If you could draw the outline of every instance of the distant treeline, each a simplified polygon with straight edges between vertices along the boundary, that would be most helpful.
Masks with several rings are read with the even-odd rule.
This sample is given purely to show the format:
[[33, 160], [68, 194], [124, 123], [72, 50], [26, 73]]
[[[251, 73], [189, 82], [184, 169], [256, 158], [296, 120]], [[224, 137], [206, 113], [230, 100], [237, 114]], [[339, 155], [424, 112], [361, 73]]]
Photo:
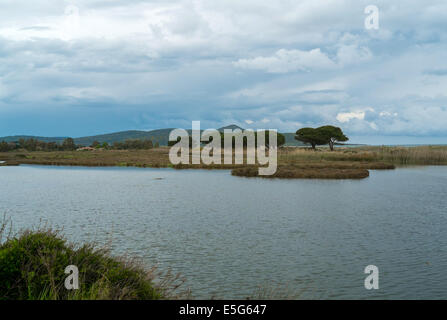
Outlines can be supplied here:
[[[277, 140], [277, 144], [276, 142], [277, 147], [281, 147], [285, 144], [286, 140], [285, 136], [283, 134], [276, 132]], [[240, 139], [244, 148], [247, 147], [248, 139], [246, 135], [241, 133], [240, 135]], [[264, 142], [266, 146], [270, 146], [269, 139], [270, 135], [269, 130], [265, 130], [264, 133], [265, 137]], [[253, 140], [255, 147], [258, 143], [258, 132], [253, 132]], [[181, 141], [181, 139], [179, 136], [176, 141], [169, 141], [167, 146], [173, 146]], [[221, 132], [220, 137], [221, 142], [220, 143], [222, 147], [225, 145], [225, 134]], [[197, 143], [189, 134], [189, 146], [190, 148]], [[232, 140], [232, 146], [234, 149], [238, 135], [233, 135], [230, 137]], [[201, 140], [201, 144], [206, 145], [213, 141], [212, 135], [207, 142]]]
[[[144, 139], [140, 140], [137, 139], [133, 140], [127, 140], [124, 142], [114, 142], [112, 146], [112, 149], [120, 150], [137, 149], [151, 149], [155, 147], [159, 147], [159, 144], [157, 143], [154, 145], [152, 141], [148, 139]], [[92, 145], [93, 146], [94, 142]]]
[[0, 152], [12, 151], [22, 149], [29, 151], [65, 151], [74, 150], [77, 148], [72, 138], [68, 138], [63, 141], [62, 145], [55, 142], [45, 142], [34, 139], [21, 139], [16, 142], [6, 142], [4, 141], [0, 142]]
[[[83, 146], [75, 144], [74, 140], [71, 138], [66, 138], [61, 144], [54, 142], [45, 142], [34, 139], [21, 139], [15, 142], [10, 142], [0, 141], [0, 152], [5, 152], [23, 149], [29, 151], [74, 151]], [[147, 139], [141, 140], [136, 139], [134, 140], [127, 140], [123, 142], [116, 142], [110, 145], [107, 142], [101, 143], [97, 141], [93, 142], [90, 147], [97, 149], [113, 149], [117, 150], [138, 149], [151, 149], [159, 146], [158, 142], [154, 145], [152, 141]]]

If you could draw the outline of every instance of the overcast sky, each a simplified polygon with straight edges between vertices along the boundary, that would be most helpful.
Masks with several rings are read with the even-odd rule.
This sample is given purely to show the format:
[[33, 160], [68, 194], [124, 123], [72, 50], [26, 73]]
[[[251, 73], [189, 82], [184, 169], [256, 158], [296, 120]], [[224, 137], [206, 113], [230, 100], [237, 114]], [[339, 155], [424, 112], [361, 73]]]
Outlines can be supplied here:
[[[79, 136], [133, 129], [145, 130], [169, 127], [191, 128], [191, 120], [201, 120], [203, 129], [214, 128], [233, 123], [248, 128], [270, 128], [291, 133], [304, 126], [337, 125], [353, 137], [353, 142], [382, 143], [447, 143], [447, 4], [445, 0], [368, 1], [350, 0], [243, 0], [172, 0], [154, 1], [132, 0], [0, 0], [0, 136], [22, 134], [50, 136]], [[379, 7], [379, 29], [366, 29], [364, 21], [367, 16], [364, 11], [369, 4]]]

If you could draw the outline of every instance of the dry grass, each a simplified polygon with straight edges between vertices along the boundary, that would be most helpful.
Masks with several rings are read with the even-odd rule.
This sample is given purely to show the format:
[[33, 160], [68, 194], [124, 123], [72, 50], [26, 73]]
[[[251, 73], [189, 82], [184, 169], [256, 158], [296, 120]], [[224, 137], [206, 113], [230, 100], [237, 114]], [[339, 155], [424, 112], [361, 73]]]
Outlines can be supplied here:
[[378, 160], [393, 163], [397, 165], [447, 165], [447, 146], [429, 146], [407, 147], [382, 147], [374, 147], [362, 148], [358, 151], [362, 152], [364, 150], [366, 152], [373, 153]]
[[[278, 160], [280, 164], [317, 163], [349, 162], [354, 163], [381, 163], [399, 165], [414, 164], [429, 165], [434, 164], [447, 165], [447, 146], [422, 146], [420, 147], [372, 147], [338, 148], [333, 153], [325, 148], [314, 151], [307, 148], [294, 148], [288, 147], [279, 149]], [[127, 166], [150, 167], [170, 167], [168, 146], [149, 150], [101, 150], [88, 152], [72, 151], [42, 152], [28, 152], [24, 151], [0, 153], [0, 159], [7, 162], [3, 165], [20, 164], [63, 165], [96, 166]], [[187, 166], [183, 165], [177, 168], [189, 168], [198, 167], [195, 165]], [[215, 169], [220, 168], [220, 165], [212, 165], [211, 168]], [[202, 164], [198, 166], [203, 169], [208, 166]]]
[[373, 152], [365, 151], [358, 152], [357, 150], [353, 149], [338, 149], [332, 152], [326, 149], [319, 150], [315, 151], [307, 148], [284, 148], [279, 155], [279, 162], [281, 163], [314, 162], [312, 163], [319, 162], [346, 161], [355, 162], [371, 162], [378, 161], [377, 157]]
[[12, 162], [22, 164], [55, 165], [68, 166], [89, 166], [93, 167], [100, 166], [124, 166], [147, 167], [166, 167], [170, 166], [169, 157], [169, 148], [158, 148], [149, 150], [109, 150], [87, 151], [66, 151], [44, 152], [16, 152], [0, 153], [0, 160], [4, 160], [8, 163]]
[[280, 163], [296, 162], [329, 162], [338, 161], [361, 162], [378, 162], [396, 165], [447, 165], [447, 146], [429, 146], [407, 147], [377, 147], [370, 146], [366, 147], [346, 148], [338, 148], [335, 152], [331, 152], [326, 149], [322, 149], [317, 151], [313, 151], [305, 148], [285, 148], [280, 154]]
[[[441, 146], [422, 146], [420, 147], [372, 147], [338, 148], [333, 153], [325, 148], [314, 151], [307, 148], [296, 148], [288, 147], [279, 149], [278, 156], [278, 173], [272, 177], [284, 178], [326, 178], [331, 179], [367, 177], [365, 170], [374, 170], [393, 169], [397, 166], [406, 165], [447, 165], [447, 147]], [[163, 147], [149, 150], [101, 150], [89, 152], [70, 151], [46, 152], [18, 152], [0, 153], [0, 160], [6, 161], [5, 165], [29, 164], [75, 166], [117, 166], [148, 167], [156, 168], [171, 167], [178, 169], [219, 169], [234, 170], [234, 175], [243, 176], [244, 174], [252, 176], [256, 166], [244, 165], [223, 165], [215, 164], [209, 165], [201, 164], [179, 165], [173, 166], [169, 160], [169, 147]]]
[[362, 179], [369, 176], [369, 171], [366, 169], [348, 169], [326, 168], [325, 167], [319, 168], [307, 168], [303, 169], [291, 166], [279, 166], [275, 174], [270, 176], [258, 176], [258, 168], [252, 167], [233, 169], [231, 174], [235, 176], [252, 177], [272, 178], [293, 179]]

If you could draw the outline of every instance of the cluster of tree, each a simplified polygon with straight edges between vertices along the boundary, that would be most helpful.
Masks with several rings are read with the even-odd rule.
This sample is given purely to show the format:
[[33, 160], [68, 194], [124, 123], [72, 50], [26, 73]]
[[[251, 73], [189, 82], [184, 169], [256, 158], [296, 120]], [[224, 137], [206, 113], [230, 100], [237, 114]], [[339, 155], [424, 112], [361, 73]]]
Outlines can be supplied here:
[[[54, 142], [45, 142], [34, 139], [21, 139], [16, 142], [10, 142], [0, 141], [0, 152], [5, 152], [23, 149], [29, 151], [71, 151], [76, 150], [79, 146], [76, 145], [74, 139], [70, 138], [66, 138], [61, 144]], [[160, 145], [156, 142], [155, 147], [151, 140], [127, 140], [124, 142], [115, 142], [111, 147], [107, 142], [101, 143], [97, 141], [92, 143], [91, 147], [96, 148], [124, 150], [131, 149], [151, 149]]]
[[[277, 133], [277, 147], [279, 147], [285, 144], [285, 137], [283, 134]], [[270, 143], [269, 142], [269, 131], [267, 130], [265, 131], [264, 132], [265, 136], [265, 140], [264, 140], [267, 147], [269, 147]], [[222, 149], [224, 146], [225, 137], [224, 133], [220, 133], [221, 145]], [[244, 134], [240, 134], [242, 135], [243, 147], [247, 147], [247, 138]], [[172, 146], [180, 142], [180, 136], [179, 138], [178, 136], [177, 141], [170, 141], [168, 142], [168, 146]], [[189, 143], [190, 149], [194, 144], [195, 146], [195, 140], [192, 139], [192, 136], [189, 136]], [[258, 132], [254, 132], [254, 140], [255, 146], [257, 146], [258, 138]], [[235, 146], [236, 138], [237, 137], [233, 135], [232, 139], [232, 143], [233, 149]], [[202, 141], [202, 145], [203, 143], [205, 145], [210, 143], [213, 141], [213, 137], [209, 137], [209, 141], [206, 142]]]
[[317, 145], [328, 145], [333, 152], [334, 148], [334, 145], [339, 142], [344, 142], [350, 139], [344, 134], [342, 130], [338, 127], [328, 125], [317, 128], [305, 128], [299, 129], [296, 133], [295, 139], [304, 143], [309, 144], [315, 149]]
[[[318, 145], [329, 145], [331, 151], [338, 142], [344, 142], [349, 140], [348, 138], [339, 127], [327, 125], [317, 128], [304, 128], [300, 129], [296, 132], [295, 139], [304, 143], [310, 144], [314, 150]], [[67, 138], [60, 144], [53, 142], [45, 142], [34, 139], [21, 139], [16, 142], [10, 142], [0, 141], [0, 152], [5, 152], [20, 149], [24, 149], [28, 151], [68, 151], [77, 150], [77, 146], [72, 138]], [[137, 139], [133, 140], [127, 140], [124, 142], [115, 142], [111, 147], [107, 142], [101, 143], [97, 141], [93, 142], [91, 147], [98, 148], [122, 150], [137, 149], [150, 149], [160, 147], [157, 142], [154, 147], [153, 141], [146, 139], [142, 140]], [[285, 144], [285, 136], [277, 132], [277, 146], [279, 147]], [[266, 146], [269, 146], [269, 133], [267, 129], [265, 132], [265, 140]], [[195, 143], [190, 135], [189, 138], [189, 147], [193, 146]], [[172, 146], [181, 140], [178, 137], [178, 141], [169, 141], [168, 146]], [[243, 135], [243, 146], [247, 147], [247, 137]], [[224, 146], [224, 134], [220, 133], [221, 145]], [[258, 133], [254, 131], [255, 137], [255, 145], [257, 145]], [[237, 137], [233, 136], [233, 148]], [[209, 142], [203, 143], [206, 144], [212, 141], [212, 136]]]
[[103, 142], [102, 145], [100, 142], [96, 141], [94, 141], [91, 145], [90, 147], [98, 149], [101, 148], [107, 149], [109, 148], [109, 144], [107, 142]]
[[[178, 137], [176, 141], [168, 141], [168, 146], [171, 147], [175, 145], [176, 144], [181, 141], [181, 137]], [[196, 142], [192, 138], [192, 136], [189, 136], [189, 146], [191, 149], [193, 145], [194, 146]]]
[[137, 149], [150, 149], [154, 148], [154, 145], [152, 141], [147, 139], [141, 140], [136, 139], [134, 140], [127, 140], [124, 142], [114, 142], [112, 146], [112, 149], [120, 150]]
[[4, 141], [0, 142], [0, 152], [12, 151], [20, 149], [24, 149], [28, 151], [66, 151], [75, 150], [76, 146], [72, 138], [68, 138], [63, 141], [62, 145], [55, 142], [45, 142], [34, 139], [21, 139], [16, 142], [10, 142], [8, 143]]
[[[285, 136], [282, 134], [277, 132], [277, 147], [283, 146], [285, 143]], [[270, 145], [269, 136], [270, 138], [269, 130], [265, 130], [264, 133], [265, 137], [264, 141], [266, 146], [269, 147]], [[242, 134], [243, 147], [247, 147], [247, 142], [248, 140], [246, 135]], [[255, 147], [257, 146], [258, 142], [258, 132], [254, 132], [254, 141]], [[221, 139], [221, 145], [223, 148], [224, 144], [225, 137], [224, 133], [220, 133]], [[232, 140], [232, 144], [233, 148], [235, 147], [235, 143], [237, 138], [234, 134]], [[209, 143], [213, 140], [211, 136], [209, 142], [205, 142], [205, 144]]]
[[9, 142], [1, 141], [0, 144], [0, 152], [6, 152], [14, 150], [18, 147], [17, 146], [15, 142]]

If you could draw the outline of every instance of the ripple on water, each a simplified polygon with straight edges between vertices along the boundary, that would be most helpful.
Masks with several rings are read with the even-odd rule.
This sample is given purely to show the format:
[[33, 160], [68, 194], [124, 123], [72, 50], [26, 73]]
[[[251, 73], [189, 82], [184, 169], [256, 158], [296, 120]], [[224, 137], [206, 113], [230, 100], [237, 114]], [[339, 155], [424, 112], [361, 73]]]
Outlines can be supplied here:
[[[355, 299], [370, 298], [445, 298], [447, 291], [447, 253], [447, 211], [447, 167], [430, 167], [371, 172], [370, 178], [359, 181], [341, 181], [244, 179], [232, 176], [226, 171], [114, 168], [78, 168], [21, 166], [0, 168], [0, 210], [11, 217], [16, 228], [35, 226], [42, 219], [52, 225], [63, 226], [65, 234], [72, 240], [104, 243], [113, 237], [113, 250], [117, 253], [127, 252], [140, 256], [150, 265], [155, 264], [183, 274], [196, 297], [242, 298], [251, 295], [258, 286], [283, 286], [303, 298]], [[380, 272], [380, 290], [372, 292], [363, 289], [364, 267], [370, 264], [378, 265]]]

